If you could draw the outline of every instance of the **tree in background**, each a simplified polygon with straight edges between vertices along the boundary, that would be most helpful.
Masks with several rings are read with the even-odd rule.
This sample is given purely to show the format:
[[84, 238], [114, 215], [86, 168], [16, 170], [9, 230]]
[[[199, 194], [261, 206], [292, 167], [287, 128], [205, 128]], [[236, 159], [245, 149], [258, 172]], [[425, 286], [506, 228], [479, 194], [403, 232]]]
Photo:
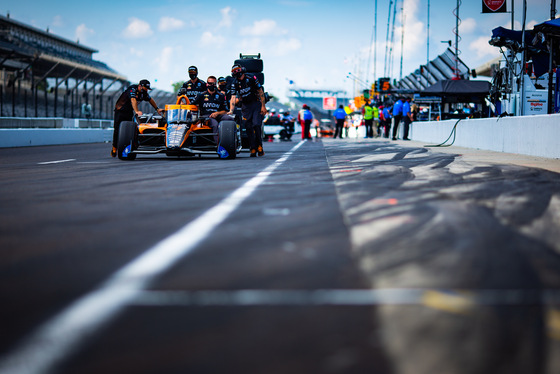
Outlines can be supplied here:
[[178, 92], [180, 88], [181, 88], [184, 83], [184, 81], [180, 81], [178, 82], [172, 83], [172, 87], [174, 91], [174, 92]]

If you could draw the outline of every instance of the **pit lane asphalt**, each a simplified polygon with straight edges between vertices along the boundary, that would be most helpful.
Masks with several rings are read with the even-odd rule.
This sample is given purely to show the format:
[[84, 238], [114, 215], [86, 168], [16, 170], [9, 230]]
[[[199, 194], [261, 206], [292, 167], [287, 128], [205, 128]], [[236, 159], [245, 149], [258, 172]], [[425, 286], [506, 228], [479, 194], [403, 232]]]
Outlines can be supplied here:
[[[145, 293], [52, 369], [58, 373], [180, 373], [242, 372], [247, 373], [431, 373], [436, 372], [553, 373], [559, 369], [558, 300], [541, 300], [559, 289], [560, 174], [541, 169], [469, 159], [448, 149], [446, 154], [411, 143], [376, 140], [329, 140], [305, 143], [270, 175], [268, 179], [191, 253], [158, 278]], [[225, 161], [214, 158], [170, 159], [163, 156], [141, 156], [132, 163], [108, 158], [107, 144], [10, 149], [0, 150], [0, 306], [0, 352], [8, 358], [27, 335], [66, 308], [74, 300], [96, 288], [126, 264], [209, 209], [292, 148], [296, 142], [265, 143], [266, 157], [251, 160], [245, 152], [238, 159]], [[387, 290], [389, 297], [380, 299], [358, 291]]]

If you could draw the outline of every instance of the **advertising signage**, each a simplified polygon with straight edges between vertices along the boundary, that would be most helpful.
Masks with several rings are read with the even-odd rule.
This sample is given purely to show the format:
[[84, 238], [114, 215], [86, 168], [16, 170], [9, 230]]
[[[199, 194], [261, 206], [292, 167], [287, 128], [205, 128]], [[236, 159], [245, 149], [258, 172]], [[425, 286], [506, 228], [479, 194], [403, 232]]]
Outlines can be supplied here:
[[507, 11], [506, 0], [482, 0], [482, 13], [506, 13]]

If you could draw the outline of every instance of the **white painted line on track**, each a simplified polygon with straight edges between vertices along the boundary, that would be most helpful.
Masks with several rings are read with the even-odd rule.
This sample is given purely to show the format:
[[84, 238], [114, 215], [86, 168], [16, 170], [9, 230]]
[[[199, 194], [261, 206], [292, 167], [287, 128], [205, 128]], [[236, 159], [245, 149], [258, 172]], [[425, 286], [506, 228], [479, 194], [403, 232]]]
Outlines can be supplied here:
[[174, 291], [144, 291], [138, 294], [132, 304], [142, 306], [227, 306], [231, 307], [284, 305], [293, 306], [321, 306], [328, 305], [347, 306], [422, 305], [430, 308], [451, 311], [472, 309], [478, 306], [511, 306], [558, 305], [560, 301], [560, 291], [551, 289], [537, 290], [505, 289], [430, 289], [408, 288], [383, 288], [381, 289], [325, 289], [303, 290], [260, 289], [220, 290]]
[[17, 347], [0, 361], [0, 374], [37, 374], [50, 373], [60, 361], [68, 357], [101, 327], [107, 324], [121, 312], [126, 306], [134, 301], [155, 278], [165, 272], [179, 260], [193, 251], [220, 224], [233, 212], [282, 164], [306, 141], [301, 141], [281, 157], [210, 209], [175, 233], [160, 242], [112, 275], [109, 279], [98, 288], [78, 299], [60, 313], [44, 323]]
[[54, 161], [42, 162], [38, 163], [38, 165], [42, 165], [55, 164], [67, 162], [74, 161], [77, 159], [66, 159], [64, 160], [58, 160]]

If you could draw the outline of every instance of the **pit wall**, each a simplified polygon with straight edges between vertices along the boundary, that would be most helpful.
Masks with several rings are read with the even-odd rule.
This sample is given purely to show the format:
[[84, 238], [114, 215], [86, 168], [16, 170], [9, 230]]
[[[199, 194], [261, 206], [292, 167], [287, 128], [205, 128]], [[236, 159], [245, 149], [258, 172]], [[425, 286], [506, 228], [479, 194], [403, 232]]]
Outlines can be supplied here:
[[551, 115], [539, 115], [531, 116], [475, 119], [455, 120], [424, 122], [414, 122], [411, 126], [411, 139], [432, 144], [441, 144], [451, 135], [446, 144], [450, 144], [453, 140], [452, 130], [457, 123], [454, 145], [456, 146], [509, 153], [521, 154], [549, 158], [560, 158], [560, 113]]
[[[445, 144], [450, 144], [453, 140], [452, 130], [457, 123], [454, 145], [462, 147], [559, 159], [560, 155], [560, 114], [517, 117], [490, 118], [480, 119], [453, 120], [424, 122], [415, 122], [411, 124], [410, 135], [412, 140], [424, 142], [428, 144], [439, 144], [450, 138]], [[0, 148], [13, 147], [105, 142], [112, 140], [112, 121], [103, 120], [70, 119], [56, 118], [0, 118]], [[402, 135], [402, 123], [399, 129]]]
[[25, 118], [3, 117], [0, 120], [0, 148], [53, 145], [106, 142], [112, 140], [113, 131], [111, 126], [113, 121], [107, 120], [52, 118]]

